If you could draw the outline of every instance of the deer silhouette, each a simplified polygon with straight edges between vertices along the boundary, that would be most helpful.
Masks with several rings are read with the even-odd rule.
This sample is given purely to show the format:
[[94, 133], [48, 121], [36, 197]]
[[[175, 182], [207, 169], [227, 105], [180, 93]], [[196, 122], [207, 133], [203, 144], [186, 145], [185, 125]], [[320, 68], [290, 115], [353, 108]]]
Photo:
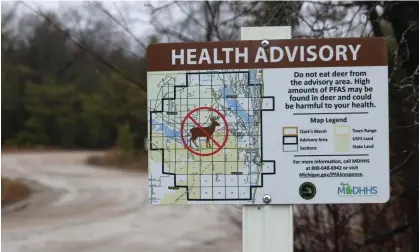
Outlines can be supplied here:
[[211, 123], [209, 127], [202, 127], [203, 130], [202, 131], [199, 127], [195, 127], [190, 130], [191, 137], [189, 140], [189, 146], [191, 146], [191, 142], [193, 142], [194, 143], [197, 148], [198, 146], [195, 141], [199, 137], [206, 137], [206, 147], [211, 147], [210, 144], [208, 135], [209, 136], [213, 137], [212, 136], [217, 126], [221, 125], [216, 121], [219, 119], [219, 115], [218, 117], [210, 117], [210, 119]]

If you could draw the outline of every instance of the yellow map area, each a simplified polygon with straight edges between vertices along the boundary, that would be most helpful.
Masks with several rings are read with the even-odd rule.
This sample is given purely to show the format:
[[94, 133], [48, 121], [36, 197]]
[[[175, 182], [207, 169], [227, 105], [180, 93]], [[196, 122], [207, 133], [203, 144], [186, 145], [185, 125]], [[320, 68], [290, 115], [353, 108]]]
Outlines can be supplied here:
[[[191, 153], [181, 144], [171, 140], [160, 133], [152, 133], [153, 144], [157, 148], [161, 148], [165, 147], [165, 172], [180, 174], [188, 174], [187, 181], [176, 181], [176, 186], [188, 186], [188, 188], [180, 188], [172, 193], [168, 193], [160, 200], [162, 204], [186, 204], [187, 200], [186, 192], [188, 189], [190, 199], [200, 199], [200, 176], [207, 174], [209, 175], [216, 174], [228, 175], [238, 171], [244, 167], [244, 157], [238, 157], [237, 152], [238, 147], [236, 137], [229, 135], [226, 144], [222, 150], [215, 154], [210, 156], [198, 156]], [[213, 150], [206, 146], [204, 141], [196, 142], [201, 144], [199, 146], [203, 153], [212, 152], [217, 149], [217, 146], [211, 143]], [[149, 152], [150, 158], [153, 162], [163, 162], [161, 152]], [[224, 141], [224, 134], [219, 132], [215, 132], [212, 138], [220, 144]], [[179, 161], [189, 159], [189, 161]], [[193, 161], [190, 159], [193, 155]]]

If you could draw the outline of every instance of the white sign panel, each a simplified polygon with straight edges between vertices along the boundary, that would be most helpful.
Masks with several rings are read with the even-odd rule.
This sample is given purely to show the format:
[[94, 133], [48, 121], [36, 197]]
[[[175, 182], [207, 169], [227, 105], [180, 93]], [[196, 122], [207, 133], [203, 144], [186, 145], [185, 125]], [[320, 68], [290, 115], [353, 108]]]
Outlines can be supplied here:
[[156, 205], [177, 204], [264, 204], [263, 195], [270, 195], [272, 204], [375, 203], [389, 200], [389, 163], [387, 59], [384, 39], [360, 39], [280, 40], [271, 41], [269, 48], [261, 48], [258, 41], [202, 43], [156, 44], [148, 49], [149, 64], [148, 81], [149, 157], [149, 198], [151, 203]]

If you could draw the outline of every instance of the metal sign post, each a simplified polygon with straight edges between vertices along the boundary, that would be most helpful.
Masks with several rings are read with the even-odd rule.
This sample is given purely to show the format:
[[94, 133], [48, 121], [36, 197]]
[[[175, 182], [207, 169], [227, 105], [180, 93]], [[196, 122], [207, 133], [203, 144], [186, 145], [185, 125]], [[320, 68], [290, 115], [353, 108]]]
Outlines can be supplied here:
[[[243, 252], [293, 252], [293, 210], [292, 205], [268, 205], [271, 199], [269, 195], [265, 195], [263, 201], [267, 204], [262, 206], [254, 205], [244, 205], [243, 212], [242, 218], [243, 222]], [[281, 27], [241, 27], [241, 40], [262, 40], [262, 43], [267, 43], [271, 39], [291, 39], [292, 35], [291, 26], [285, 26]], [[261, 45], [267, 47], [270, 43]]]

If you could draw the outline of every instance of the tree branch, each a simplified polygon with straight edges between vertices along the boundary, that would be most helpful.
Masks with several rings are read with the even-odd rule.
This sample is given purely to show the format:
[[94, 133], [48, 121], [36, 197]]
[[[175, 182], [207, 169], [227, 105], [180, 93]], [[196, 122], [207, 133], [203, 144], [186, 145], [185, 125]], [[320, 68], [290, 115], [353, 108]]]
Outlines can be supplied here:
[[419, 222], [417, 221], [410, 223], [392, 230], [388, 232], [374, 237], [369, 239], [366, 239], [364, 242], [364, 246], [367, 245], [378, 243], [383, 243], [393, 237], [393, 236], [404, 232], [410, 227], [417, 224]]
[[109, 68], [117, 73], [127, 81], [124, 83], [131, 85], [139, 87], [146, 92], [147, 88], [146, 85], [135, 80], [126, 75], [123, 71], [106, 60], [102, 56], [95, 52], [89, 49], [89, 48], [82, 44], [70, 35], [70, 33], [62, 28], [57, 24], [50, 18], [39, 10], [36, 10], [22, 1], [20, 2], [39, 16], [40, 16], [47, 22], [51, 25], [58, 31], [68, 40], [74, 44], [77, 48], [91, 56], [91, 57]]

